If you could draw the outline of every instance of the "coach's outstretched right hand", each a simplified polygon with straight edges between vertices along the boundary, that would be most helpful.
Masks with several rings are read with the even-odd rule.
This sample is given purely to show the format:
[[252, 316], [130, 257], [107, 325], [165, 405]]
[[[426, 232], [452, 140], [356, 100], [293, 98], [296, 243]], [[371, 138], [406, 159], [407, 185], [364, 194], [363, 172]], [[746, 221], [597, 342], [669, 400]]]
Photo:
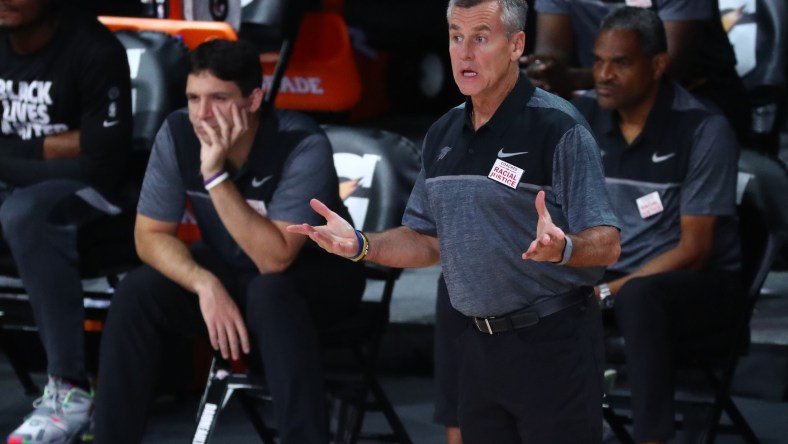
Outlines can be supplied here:
[[316, 227], [308, 224], [293, 225], [287, 226], [287, 231], [293, 233], [302, 234], [308, 236], [322, 248], [329, 252], [345, 257], [352, 257], [356, 256], [359, 249], [358, 238], [352, 225], [347, 221], [342, 218], [317, 199], [311, 199], [310, 204], [315, 211], [326, 219], [326, 225]]

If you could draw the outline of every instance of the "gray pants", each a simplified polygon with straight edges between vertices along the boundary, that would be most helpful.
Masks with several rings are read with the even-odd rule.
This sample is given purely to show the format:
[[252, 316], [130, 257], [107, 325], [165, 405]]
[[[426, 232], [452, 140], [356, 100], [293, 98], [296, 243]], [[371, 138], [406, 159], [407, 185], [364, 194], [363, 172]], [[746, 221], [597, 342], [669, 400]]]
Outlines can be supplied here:
[[75, 213], [72, 203], [77, 202], [86, 203], [79, 195], [90, 188], [86, 184], [71, 180], [51, 180], [27, 187], [11, 190], [4, 187], [0, 193], [0, 226], [31, 304], [34, 316], [47, 357], [47, 370], [49, 374], [77, 381], [86, 379], [83, 324], [84, 316], [82, 288], [79, 269], [79, 258], [77, 248], [77, 226], [101, 216], [104, 212], [88, 204]]

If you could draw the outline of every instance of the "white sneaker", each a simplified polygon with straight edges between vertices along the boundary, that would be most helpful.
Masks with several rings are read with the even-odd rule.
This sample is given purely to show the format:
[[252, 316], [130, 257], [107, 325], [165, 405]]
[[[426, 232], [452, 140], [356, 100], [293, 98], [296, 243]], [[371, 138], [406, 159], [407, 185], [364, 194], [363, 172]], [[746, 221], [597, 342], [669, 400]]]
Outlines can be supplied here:
[[79, 440], [84, 430], [88, 427], [92, 413], [94, 397], [93, 391], [88, 392], [65, 382], [61, 379], [51, 376], [42, 397], [34, 401], [33, 405], [35, 409], [16, 430], [7, 437], [7, 444], [73, 444]]

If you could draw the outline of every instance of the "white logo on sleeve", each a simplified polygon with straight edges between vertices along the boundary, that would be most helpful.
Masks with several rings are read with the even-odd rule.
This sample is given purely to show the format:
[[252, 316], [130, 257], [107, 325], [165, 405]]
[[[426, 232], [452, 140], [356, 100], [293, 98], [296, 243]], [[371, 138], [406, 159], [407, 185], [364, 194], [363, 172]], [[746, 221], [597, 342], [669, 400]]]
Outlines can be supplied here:
[[514, 152], [506, 153], [503, 148], [501, 148], [498, 153], [498, 157], [501, 158], [506, 158], [520, 155], [529, 153], [527, 152]]
[[252, 185], [255, 189], [263, 185], [266, 181], [270, 180], [273, 176], [274, 175], [270, 175], [258, 180], [256, 176], [252, 178]]
[[103, 127], [107, 128], [112, 127], [118, 124], [120, 122], [117, 120], [104, 120], [103, 123]]
[[664, 155], [661, 156], [656, 153], [658, 152], [654, 152], [651, 159], [653, 163], [660, 163], [669, 159], [673, 157], [677, 153], [672, 153]]

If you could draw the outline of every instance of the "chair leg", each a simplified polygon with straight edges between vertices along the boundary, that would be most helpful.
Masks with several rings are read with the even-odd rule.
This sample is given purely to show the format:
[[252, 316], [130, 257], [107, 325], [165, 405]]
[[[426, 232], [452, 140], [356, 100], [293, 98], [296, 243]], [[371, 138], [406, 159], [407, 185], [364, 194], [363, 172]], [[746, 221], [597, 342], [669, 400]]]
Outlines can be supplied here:
[[262, 412], [259, 411], [256, 406], [255, 400], [250, 397], [245, 391], [239, 391], [239, 400], [244, 411], [262, 441], [266, 444], [275, 444], [274, 436], [270, 429], [267, 426], [261, 416]]
[[634, 440], [626, 429], [620, 418], [609, 404], [603, 404], [603, 417], [610, 427], [618, 441], [622, 444], [635, 444]]
[[399, 442], [403, 444], [412, 444], [410, 437], [379, 382], [374, 376], [369, 379], [369, 387], [373, 396], [380, 407], [396, 437], [400, 440]]
[[760, 444], [760, 441], [738, 408], [730, 397], [726, 396], [722, 401], [724, 410], [744, 439], [747, 444]]
[[228, 390], [229, 378], [229, 373], [222, 369], [217, 369], [216, 361], [213, 362], [206, 388], [198, 410], [197, 423], [193, 437], [192, 444], [204, 444], [208, 443], [215, 428], [220, 413], [224, 405]]
[[338, 401], [337, 428], [333, 443], [338, 444], [355, 444], [360, 433], [361, 425], [361, 413], [363, 410], [355, 403], [347, 399], [341, 399]]

